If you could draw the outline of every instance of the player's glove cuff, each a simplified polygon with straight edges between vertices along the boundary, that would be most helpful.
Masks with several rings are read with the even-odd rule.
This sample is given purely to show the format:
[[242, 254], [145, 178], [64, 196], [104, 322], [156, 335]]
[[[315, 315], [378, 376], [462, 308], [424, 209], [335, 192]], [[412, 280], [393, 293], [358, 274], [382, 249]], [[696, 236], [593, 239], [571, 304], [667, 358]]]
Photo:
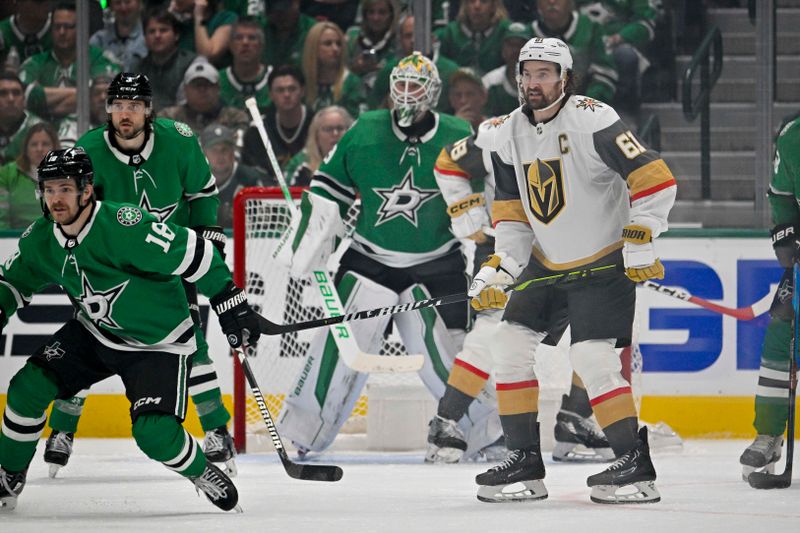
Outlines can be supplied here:
[[447, 212], [451, 219], [452, 232], [456, 238], [468, 238], [480, 231], [485, 226], [489, 226], [489, 219], [488, 214], [485, 208], [485, 199], [482, 193], [475, 193], [447, 206]]
[[490, 285], [501, 286], [512, 285], [523, 269], [517, 263], [503, 252], [499, 252], [492, 255], [483, 263], [481, 268], [478, 273], [474, 278], [468, 292], [469, 296], [474, 297], [478, 296], [483, 289]]
[[224, 290], [210, 299], [211, 305], [219, 319], [220, 326], [231, 347], [237, 348], [243, 344], [255, 345], [260, 337], [260, 330], [258, 316], [249, 305], [245, 293], [231, 282]]
[[193, 228], [194, 231], [198, 233], [198, 235], [204, 239], [211, 241], [214, 246], [219, 252], [224, 261], [225, 257], [225, 247], [227, 240], [227, 238], [222, 227], [218, 226], [198, 226]]
[[784, 268], [791, 268], [794, 262], [798, 259], [800, 244], [798, 240], [798, 233], [794, 225], [786, 223], [777, 225], [771, 230], [772, 245], [780, 265]]

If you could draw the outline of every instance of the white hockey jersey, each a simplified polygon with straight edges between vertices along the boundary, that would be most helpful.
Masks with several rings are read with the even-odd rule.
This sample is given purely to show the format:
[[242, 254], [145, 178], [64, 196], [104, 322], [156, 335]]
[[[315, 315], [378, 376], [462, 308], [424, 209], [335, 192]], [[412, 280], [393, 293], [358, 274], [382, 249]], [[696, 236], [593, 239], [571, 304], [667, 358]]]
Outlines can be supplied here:
[[644, 146], [610, 106], [588, 97], [573, 94], [551, 120], [534, 125], [524, 106], [505, 116], [492, 137], [491, 156], [496, 188], [492, 219], [496, 234], [496, 251], [507, 253], [521, 265], [528, 264], [531, 252], [546, 267], [553, 270], [571, 269], [591, 263], [622, 247], [622, 228], [629, 224], [641, 224], [651, 229], [654, 238], [667, 229], [667, 216], [675, 200], [676, 184], [674, 177], [658, 153]]

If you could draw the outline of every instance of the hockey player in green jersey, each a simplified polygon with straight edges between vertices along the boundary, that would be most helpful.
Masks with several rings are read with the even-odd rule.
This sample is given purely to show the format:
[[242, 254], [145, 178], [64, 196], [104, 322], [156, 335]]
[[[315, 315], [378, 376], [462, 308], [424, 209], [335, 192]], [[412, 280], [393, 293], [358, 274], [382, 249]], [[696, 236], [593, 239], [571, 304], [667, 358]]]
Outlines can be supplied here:
[[[166, 119], [153, 119], [151, 103], [152, 92], [149, 80], [143, 75], [121, 73], [115, 77], [108, 89], [107, 110], [110, 122], [105, 126], [91, 130], [79, 139], [77, 146], [83, 146], [96, 167], [95, 182], [99, 198], [111, 201], [133, 203], [153, 214], [160, 220], [195, 229], [224, 251], [225, 236], [221, 228], [216, 226], [218, 202], [216, 186], [205, 157], [191, 129], [184, 124]], [[208, 353], [208, 346], [202, 333], [195, 289], [187, 282], [186, 291], [195, 320], [198, 350], [192, 360], [189, 392], [197, 409], [202, 427], [205, 432], [204, 450], [213, 462], [226, 462], [230, 474], [235, 475], [233, 441], [225, 426], [231, 418], [223, 404], [216, 373]], [[53, 430], [45, 451], [45, 460], [52, 465], [51, 476], [68, 461], [84, 400], [80, 397], [56, 402], [49, 422]]]
[[792, 270], [793, 264], [800, 259], [800, 210], [798, 204], [800, 190], [800, 118], [795, 118], [783, 127], [777, 138], [774, 165], [774, 172], [768, 193], [774, 227], [771, 232], [773, 246], [780, 265], [786, 269], [779, 283], [770, 311], [770, 318], [762, 349], [758, 385], [755, 397], [755, 415], [754, 424], [757, 434], [756, 439], [742, 454], [740, 459], [743, 469], [742, 475], [745, 482], [754, 470], [773, 472], [775, 463], [780, 459], [788, 416], [791, 350], [793, 310], [791, 301], [793, 291]]
[[238, 494], [229, 477], [209, 461], [181, 424], [186, 414], [188, 370], [197, 347], [193, 323], [181, 280], [196, 283], [201, 292], [209, 296], [222, 330], [233, 347], [258, 342], [258, 318], [247, 302], [244, 293], [233, 285], [228, 268], [211, 242], [190, 229], [160, 220], [135, 205], [94, 200], [93, 165], [82, 148], [50, 151], [38, 168], [38, 193], [44, 214], [22, 234], [17, 249], [0, 267], [0, 328], [21, 307], [29, 303], [35, 293], [54, 283], [64, 288], [77, 313], [28, 359], [24, 367], [11, 378], [0, 434], [0, 512], [14, 509], [46, 420], [46, 407], [56, 398], [66, 398], [112, 375], [120, 375], [131, 406], [132, 433], [140, 449], [148, 456], [189, 479], [214, 505], [226, 511], [237, 508]]
[[[291, 245], [291, 269], [294, 275], [324, 269], [330, 245], [342, 224], [340, 219], [360, 194], [361, 204], [351, 245], [342, 257], [334, 280], [347, 312], [466, 291], [465, 263], [459, 241], [452, 235], [445, 205], [433, 175], [433, 165], [442, 146], [470, 134], [470, 126], [458, 118], [430, 111], [439, 97], [440, 81], [435, 65], [418, 51], [402, 60], [392, 72], [390, 87], [394, 109], [363, 113], [322, 162], [301, 202], [302, 217]], [[307, 362], [288, 398], [279, 422], [282, 431], [302, 451], [320, 451], [329, 446], [348, 417], [369, 375], [348, 369], [340, 360], [333, 340], [325, 330], [314, 338], [307, 352]], [[427, 358], [419, 376], [437, 400], [443, 394], [453, 359], [468, 322], [467, 305], [453, 305], [353, 324], [352, 329], [360, 350], [376, 354], [391, 317], [408, 353], [421, 353]], [[494, 442], [501, 435], [493, 409], [477, 401], [462, 422], [468, 443], [467, 456]]]

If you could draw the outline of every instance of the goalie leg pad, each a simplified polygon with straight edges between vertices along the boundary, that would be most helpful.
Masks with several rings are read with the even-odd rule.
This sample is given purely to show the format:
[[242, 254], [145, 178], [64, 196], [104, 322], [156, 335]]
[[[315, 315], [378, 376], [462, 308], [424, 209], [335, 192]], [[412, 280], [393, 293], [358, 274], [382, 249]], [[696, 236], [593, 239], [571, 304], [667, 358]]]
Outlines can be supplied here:
[[322, 270], [325, 266], [330, 255], [333, 251], [336, 244], [336, 237], [344, 236], [344, 227], [341, 217], [338, 204], [321, 196], [305, 191], [302, 196], [300, 208], [301, 214], [289, 228], [290, 234], [288, 238], [290, 242], [282, 239], [283, 246], [279, 252], [279, 257], [282, 262], [286, 262], [287, 248], [291, 248], [291, 274], [295, 276], [302, 276], [313, 270]]
[[[351, 370], [338, 358], [338, 351], [328, 329], [321, 329], [314, 337], [306, 354], [306, 362], [291, 391], [278, 422], [281, 433], [297, 445], [311, 451], [322, 451], [330, 445], [349, 416], [366, 382], [368, 375]], [[356, 273], [346, 271], [337, 287], [347, 313], [379, 306], [390, 306], [398, 303], [398, 297], [396, 293]], [[379, 350], [389, 316], [383, 316], [367, 321], [354, 321], [349, 325], [360, 349], [366, 352], [375, 353]]]

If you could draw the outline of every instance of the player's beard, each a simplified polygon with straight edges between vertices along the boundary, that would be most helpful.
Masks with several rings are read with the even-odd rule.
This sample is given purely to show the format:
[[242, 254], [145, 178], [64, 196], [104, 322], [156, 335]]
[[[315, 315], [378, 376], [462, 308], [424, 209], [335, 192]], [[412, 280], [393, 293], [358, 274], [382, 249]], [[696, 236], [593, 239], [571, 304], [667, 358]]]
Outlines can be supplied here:
[[560, 97], [561, 91], [561, 85], [557, 84], [549, 94], [541, 89], [528, 89], [526, 92], [526, 100], [529, 107], [534, 110], [544, 109], [552, 104]]
[[114, 126], [115, 135], [124, 140], [130, 140], [142, 135], [146, 126], [146, 121], [143, 122], [141, 126], [136, 126], [132, 120], [121, 120], [119, 123], [119, 127]]

